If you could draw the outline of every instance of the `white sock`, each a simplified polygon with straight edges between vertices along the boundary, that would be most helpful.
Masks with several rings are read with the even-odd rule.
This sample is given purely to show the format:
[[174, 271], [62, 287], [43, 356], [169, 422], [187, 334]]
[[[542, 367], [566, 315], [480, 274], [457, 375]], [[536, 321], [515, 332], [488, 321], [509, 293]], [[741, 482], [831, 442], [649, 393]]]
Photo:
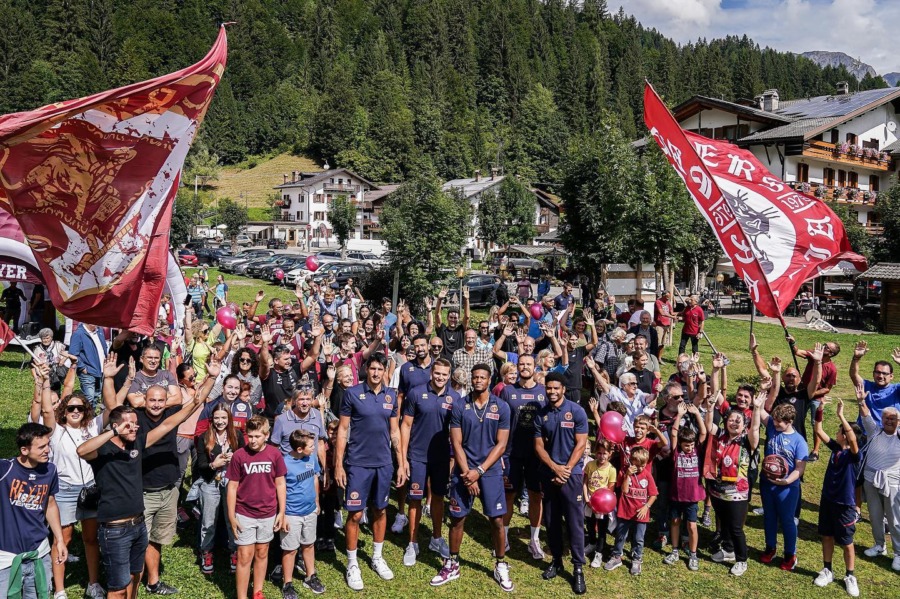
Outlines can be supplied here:
[[383, 542], [373, 542], [373, 559], [377, 559], [382, 558]]
[[540, 527], [536, 527], [532, 526], [533, 527], [530, 527], [531, 536], [531, 540], [535, 542], [539, 542], [539, 537]]
[[351, 565], [357, 564], [357, 550], [347, 550], [348, 562], [348, 567]]

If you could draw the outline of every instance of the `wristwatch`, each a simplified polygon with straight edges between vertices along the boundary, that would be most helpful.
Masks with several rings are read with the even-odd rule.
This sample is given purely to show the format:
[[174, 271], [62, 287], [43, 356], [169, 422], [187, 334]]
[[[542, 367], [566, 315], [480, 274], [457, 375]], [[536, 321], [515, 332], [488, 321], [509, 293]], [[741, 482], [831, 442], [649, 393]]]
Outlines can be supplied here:
[[480, 466], [476, 467], [476, 471], [480, 474], [478, 475], [483, 477], [485, 473], [485, 470], [479, 465]]

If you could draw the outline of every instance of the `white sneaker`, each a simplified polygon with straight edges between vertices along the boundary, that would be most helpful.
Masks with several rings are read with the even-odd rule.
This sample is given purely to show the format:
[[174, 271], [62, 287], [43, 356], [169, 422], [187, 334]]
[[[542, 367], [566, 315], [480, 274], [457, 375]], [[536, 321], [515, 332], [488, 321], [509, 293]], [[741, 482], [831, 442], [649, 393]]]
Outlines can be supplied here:
[[343, 520], [342, 513], [340, 510], [336, 510], [334, 517], [334, 529], [343, 529]]
[[364, 585], [360, 569], [357, 563], [348, 565], [346, 576], [346, 580], [350, 589], [356, 591], [360, 591], [364, 589]]
[[408, 523], [408, 519], [405, 515], [398, 513], [391, 527], [392, 533], [396, 534], [400, 534]]
[[795, 526], [799, 526], [800, 519], [796, 517], [794, 519]]
[[869, 557], [874, 557], [887, 555], [887, 551], [884, 545], [877, 545], [865, 550], [864, 554]]
[[849, 575], [844, 578], [845, 587], [848, 594], [852, 597], [859, 597], [859, 590], [856, 577], [853, 575]]
[[496, 564], [494, 571], [494, 577], [503, 591], [510, 592], [514, 590], [514, 586], [509, 575], [509, 565], [504, 560]]
[[601, 552], [597, 552], [594, 557], [591, 563], [591, 568], [601, 568], [603, 565], [602, 555]]
[[[726, 552], [723, 550], [719, 550], [711, 556], [711, 560], [716, 563], [735, 563], [735, 554], [732, 552]], [[746, 563], [745, 566], [746, 569]]]
[[66, 563], [76, 563], [80, 562], [80, 558], [79, 556], [74, 554], [75, 553], [71, 553], [67, 555]]
[[414, 543], [409, 543], [405, 551], [403, 558], [403, 565], [408, 567], [412, 567], [416, 564], [417, 556], [419, 552], [418, 544]]
[[900, 554], [895, 554], [895, 555], [892, 561], [892, 569], [896, 571], [900, 571]]
[[825, 587], [833, 582], [834, 578], [833, 572], [827, 568], [823, 568], [815, 579], [814, 584], [819, 587]]
[[57, 592], [53, 595], [54, 599], [67, 599], [67, 594], [65, 590]]
[[732, 567], [730, 571], [731, 574], [737, 577], [742, 576], [747, 571], [748, 567], [747, 562], [736, 562]]
[[519, 510], [521, 515], [527, 517], [529, 513], [530, 508], [530, 504], [529, 500], [526, 495], [520, 503]]
[[391, 580], [394, 578], [394, 574], [383, 557], [379, 558], [373, 558], [371, 564], [372, 569], [384, 580]]
[[[528, 545], [528, 549], [533, 559], [537, 560], [541, 560], [545, 559], [545, 555], [543, 551], [540, 543], [533, 540], [531, 540]], [[590, 553], [586, 551], [585, 554]], [[508, 552], [508, 546], [507, 549]]]
[[440, 554], [442, 558], [447, 559], [450, 557], [450, 552], [449, 547], [446, 541], [441, 537], [437, 538], [432, 538], [429, 544], [429, 550]]
[[98, 583], [89, 584], [85, 592], [85, 596], [94, 599], [105, 599], [106, 593], [102, 586]]
[[752, 510], [752, 513], [755, 515], [763, 515], [764, 513], [764, 508], [760, 507]]

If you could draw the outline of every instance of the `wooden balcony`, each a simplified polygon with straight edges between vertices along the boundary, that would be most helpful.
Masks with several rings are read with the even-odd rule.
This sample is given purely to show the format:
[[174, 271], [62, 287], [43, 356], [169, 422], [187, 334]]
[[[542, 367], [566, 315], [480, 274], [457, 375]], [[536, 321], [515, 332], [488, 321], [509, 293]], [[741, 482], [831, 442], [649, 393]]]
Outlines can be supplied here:
[[820, 141], [811, 141], [808, 146], [803, 149], [803, 156], [829, 162], [833, 162], [859, 168], [864, 168], [881, 172], [889, 171], [890, 159], [883, 160], [883, 153], [877, 151], [873, 156], [867, 157], [865, 149], [860, 148], [853, 152], [848, 148], [848, 144], [836, 144]]
[[875, 206], [877, 199], [877, 192], [868, 192], [856, 188], [826, 185], [814, 183], [807, 184], [799, 183], [789, 183], [792, 188], [826, 201], [835, 201], [842, 204], [850, 204], [862, 206]]
[[883, 235], [884, 231], [884, 227], [882, 225], [874, 224], [868, 224], [864, 226], [866, 232], [870, 235]]
[[350, 194], [357, 194], [360, 190], [360, 185], [355, 185], [336, 183], [329, 183], [327, 182], [322, 185], [325, 192], [343, 193]]

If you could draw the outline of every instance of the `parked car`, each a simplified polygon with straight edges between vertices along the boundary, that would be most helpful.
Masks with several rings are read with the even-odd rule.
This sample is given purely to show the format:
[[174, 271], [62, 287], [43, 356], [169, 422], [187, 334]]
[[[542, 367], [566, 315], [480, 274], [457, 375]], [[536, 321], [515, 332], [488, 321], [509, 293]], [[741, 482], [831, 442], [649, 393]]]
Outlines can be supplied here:
[[185, 244], [184, 248], [194, 251], [207, 247], [207, 240], [202, 238], [198, 238], [189, 242]]
[[251, 277], [268, 280], [275, 269], [293, 263], [293, 256], [277, 255], [272, 257], [266, 262], [255, 264], [247, 269], [246, 275]]
[[[496, 289], [502, 284], [499, 277], [495, 275], [485, 274], [472, 274], [466, 276], [462, 281], [462, 286], [468, 286], [470, 295], [469, 299], [471, 307], [481, 307], [493, 305], [496, 301]], [[454, 282], [449, 284], [448, 303], [455, 304], [460, 304], [460, 299], [459, 294], [460, 286]]]
[[326, 264], [319, 268], [313, 276], [313, 281], [320, 284], [325, 283], [335, 283], [339, 286], [344, 286], [351, 277], [356, 282], [373, 270], [369, 264], [361, 262], [335, 262]]
[[235, 274], [249, 276], [248, 271], [253, 268], [261, 267], [270, 263], [277, 259], [275, 256], [266, 256], [253, 259], [243, 263], [239, 263], [233, 267]]
[[223, 258], [231, 256], [231, 252], [224, 248], [202, 248], [195, 251], [199, 264], [204, 264], [212, 266], [218, 266], [220, 262]]
[[[278, 285], [283, 281], [279, 281], [275, 276], [275, 272], [280, 268], [285, 274], [285, 282], [287, 285], [287, 274], [301, 268], [305, 268], [305, 263], [306, 257], [293, 255], [294, 256], [290, 256], [290, 260], [283, 264], [266, 270], [260, 277], [267, 279]], [[296, 281], [292, 284], [296, 285]]]
[[184, 266], [198, 266], [198, 257], [194, 254], [192, 250], [186, 249], [179, 249], [178, 252], [178, 259], [179, 265]]
[[233, 268], [238, 264], [244, 263], [251, 260], [274, 255], [274, 251], [263, 249], [252, 249], [250, 250], [245, 250], [234, 256], [224, 257], [219, 260], [219, 267], [225, 272], [234, 272]]
[[287, 245], [286, 241], [282, 239], [274, 238], [267, 240], [266, 247], [269, 249], [286, 249]]
[[244, 234], [239, 234], [236, 238], [236, 244], [242, 246], [249, 246], [253, 245], [253, 241], [248, 235]]

